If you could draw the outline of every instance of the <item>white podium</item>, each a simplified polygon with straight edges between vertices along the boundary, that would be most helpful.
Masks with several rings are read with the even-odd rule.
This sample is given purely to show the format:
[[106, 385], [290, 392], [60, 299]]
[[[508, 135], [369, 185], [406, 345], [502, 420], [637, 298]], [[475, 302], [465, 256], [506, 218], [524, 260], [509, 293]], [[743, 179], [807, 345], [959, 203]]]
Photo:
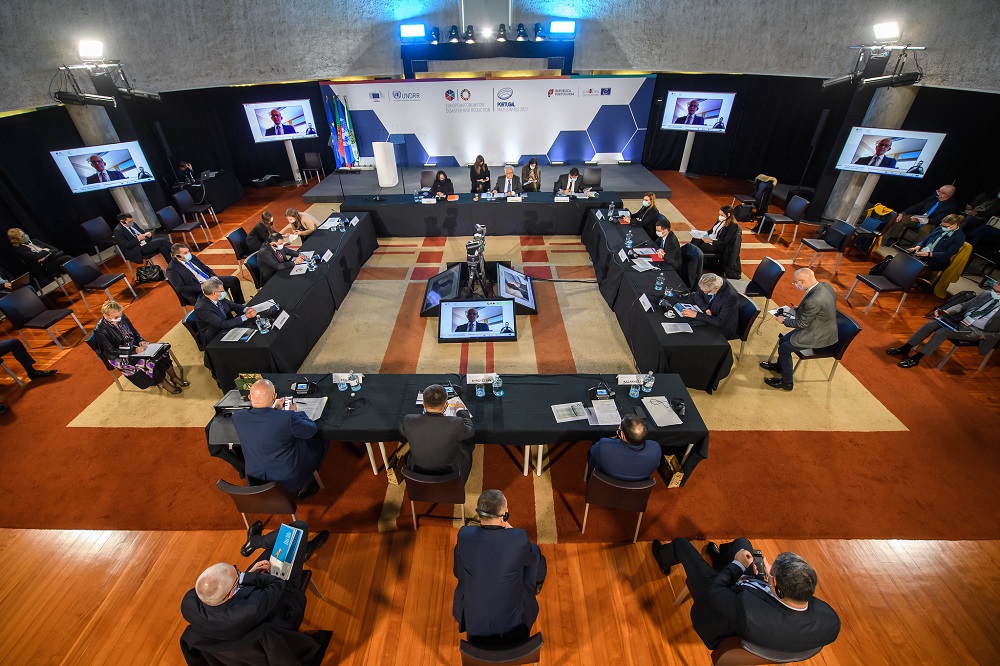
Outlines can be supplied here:
[[388, 188], [396, 186], [399, 181], [395, 152], [395, 144], [388, 142], [373, 142], [372, 144], [378, 181], [381, 188]]

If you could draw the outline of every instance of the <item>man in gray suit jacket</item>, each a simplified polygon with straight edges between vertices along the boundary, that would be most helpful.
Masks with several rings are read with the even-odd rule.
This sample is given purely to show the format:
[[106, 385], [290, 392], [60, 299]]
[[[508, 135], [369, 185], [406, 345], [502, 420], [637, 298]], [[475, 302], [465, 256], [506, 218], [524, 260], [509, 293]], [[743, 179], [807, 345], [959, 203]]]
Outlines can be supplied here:
[[[402, 437], [409, 441], [410, 451], [407, 466], [416, 472], [428, 474], [444, 474], [458, 471], [464, 480], [468, 479], [472, 464], [472, 455], [475, 445], [466, 441], [474, 435], [475, 430], [472, 424], [472, 416], [460, 399], [454, 398], [449, 402], [445, 388], [436, 384], [427, 387], [423, 392], [423, 414], [409, 414], [404, 416], [400, 430]], [[455, 409], [455, 416], [445, 414], [450, 405]]]
[[836, 317], [836, 296], [830, 284], [817, 282], [813, 270], [806, 268], [800, 268], [794, 274], [792, 282], [797, 288], [806, 292], [794, 314], [774, 318], [778, 323], [795, 330], [779, 336], [778, 355], [778, 363], [766, 361], [760, 363], [761, 367], [767, 370], [781, 373], [781, 378], [769, 377], [764, 380], [768, 386], [789, 391], [793, 388], [792, 374], [793, 370], [792, 353], [798, 351], [826, 347], [837, 342], [838, 336]]

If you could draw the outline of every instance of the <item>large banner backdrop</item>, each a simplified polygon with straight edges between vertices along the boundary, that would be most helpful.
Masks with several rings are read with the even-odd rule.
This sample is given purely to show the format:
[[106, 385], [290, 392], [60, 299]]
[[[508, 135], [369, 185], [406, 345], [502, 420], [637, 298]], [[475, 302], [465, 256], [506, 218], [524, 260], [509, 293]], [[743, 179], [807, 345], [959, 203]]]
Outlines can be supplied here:
[[387, 142], [389, 135], [402, 135], [405, 142], [396, 152], [401, 165], [417, 167], [433, 161], [440, 168], [470, 164], [481, 153], [490, 165], [525, 162], [533, 155], [544, 165], [554, 161], [614, 163], [620, 160], [641, 161], [654, 87], [654, 76], [518, 79], [461, 79], [343, 83], [323, 82], [324, 92], [331, 91], [347, 101], [362, 164], [374, 163], [372, 142]]

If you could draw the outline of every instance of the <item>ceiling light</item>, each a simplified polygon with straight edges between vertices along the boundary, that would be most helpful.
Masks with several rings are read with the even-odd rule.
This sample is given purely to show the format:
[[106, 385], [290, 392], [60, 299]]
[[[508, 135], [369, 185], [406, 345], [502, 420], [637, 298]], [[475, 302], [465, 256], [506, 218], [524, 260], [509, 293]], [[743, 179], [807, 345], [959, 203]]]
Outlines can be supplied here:
[[86, 61], [101, 60], [103, 56], [103, 42], [96, 40], [81, 40], [78, 45], [78, 50], [79, 56], [82, 60]]
[[875, 24], [873, 27], [876, 42], [890, 42], [898, 40], [900, 37], [900, 32], [898, 23], [894, 22], [883, 23]]

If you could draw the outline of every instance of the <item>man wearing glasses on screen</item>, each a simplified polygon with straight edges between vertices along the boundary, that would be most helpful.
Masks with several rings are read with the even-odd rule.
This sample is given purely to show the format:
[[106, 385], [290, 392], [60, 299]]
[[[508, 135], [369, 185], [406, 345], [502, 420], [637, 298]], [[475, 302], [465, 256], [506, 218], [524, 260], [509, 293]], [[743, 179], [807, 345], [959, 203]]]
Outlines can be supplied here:
[[860, 158], [854, 163], [857, 165], [864, 165], [885, 168], [896, 168], [896, 162], [894, 158], [884, 155], [892, 146], [892, 138], [882, 138], [876, 143], [874, 155]]
[[270, 111], [270, 118], [274, 125], [271, 127], [265, 130], [265, 136], [271, 136], [287, 134], [296, 134], [296, 129], [291, 123], [282, 123], [283, 118], [280, 110], [276, 108]]
[[95, 169], [96, 173], [88, 176], [86, 180], [87, 184], [94, 184], [102, 182], [107, 182], [126, 179], [125, 175], [119, 171], [115, 170], [106, 170], [106, 163], [100, 155], [92, 155], [88, 160], [93, 168]]

